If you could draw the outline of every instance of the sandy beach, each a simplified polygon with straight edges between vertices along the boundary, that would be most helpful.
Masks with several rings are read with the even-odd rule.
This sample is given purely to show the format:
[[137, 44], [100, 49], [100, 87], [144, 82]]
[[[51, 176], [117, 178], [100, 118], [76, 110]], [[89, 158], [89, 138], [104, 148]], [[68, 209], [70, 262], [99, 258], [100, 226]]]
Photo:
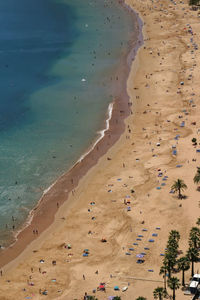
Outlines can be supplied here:
[[[138, 12], [144, 23], [143, 31], [144, 41], [132, 65], [127, 85], [132, 114], [127, 117], [123, 127], [123, 121], [130, 107], [127, 102], [127, 112], [120, 113], [121, 107], [116, 105], [119, 121], [118, 137], [107, 132], [107, 147], [102, 150], [98, 144], [98, 155], [94, 155], [85, 175], [74, 178], [71, 174], [68, 180], [69, 188], [62, 181], [58, 187], [49, 191], [54, 207], [51, 211], [57, 211], [53, 224], [53, 214], [49, 216], [47, 212], [44, 199], [42, 209], [35, 216], [35, 223], [27, 229], [23, 252], [19, 255], [21, 248], [19, 235], [19, 247], [9, 251], [16, 253], [1, 252], [0, 259], [3, 274], [0, 279], [0, 299], [57, 299], [64, 300], [83, 299], [85, 292], [96, 296], [99, 300], [118, 295], [123, 299], [135, 299], [140, 296], [153, 300], [153, 289], [164, 284], [159, 272], [170, 229], [177, 229], [181, 233], [180, 248], [184, 253], [188, 246], [188, 233], [199, 216], [199, 193], [193, 180], [199, 160], [198, 146], [200, 142], [198, 137], [200, 126], [199, 84], [200, 74], [198, 67], [200, 59], [199, 51], [194, 49], [194, 43], [199, 46], [200, 25], [197, 11], [192, 11], [186, 2], [126, 0], [126, 3]], [[170, 193], [171, 184], [178, 178], [182, 178], [189, 188], [185, 192], [186, 198], [181, 200], [174, 194]], [[39, 235], [33, 233], [39, 219], [41, 211], [43, 211], [47, 229]], [[137, 264], [136, 254], [145, 252], [145, 263]], [[101, 282], [106, 282], [106, 292], [97, 291], [93, 294]], [[191, 296], [184, 296], [180, 288], [177, 292], [177, 299], [191, 299]], [[198, 145], [194, 147], [191, 141], [193, 137], [197, 138]], [[186, 272], [186, 281], [189, 282], [190, 270]], [[83, 256], [84, 249], [88, 249], [89, 255]], [[12, 255], [16, 258], [6, 265]], [[199, 270], [199, 264], [195, 264], [195, 271]], [[127, 290], [122, 293], [122, 288], [128, 286]], [[116, 285], [121, 289], [114, 291]], [[175, 275], [181, 279], [181, 273]], [[46, 290], [47, 296], [41, 294]]]

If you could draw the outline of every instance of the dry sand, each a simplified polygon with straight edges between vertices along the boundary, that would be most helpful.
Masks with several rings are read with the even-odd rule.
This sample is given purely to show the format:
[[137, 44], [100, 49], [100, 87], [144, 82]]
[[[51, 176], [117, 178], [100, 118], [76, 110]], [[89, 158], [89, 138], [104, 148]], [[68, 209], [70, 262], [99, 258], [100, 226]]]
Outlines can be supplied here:
[[[200, 59], [199, 50], [195, 51], [190, 39], [198, 45], [200, 40], [200, 22], [196, 12], [189, 9], [188, 5], [181, 2], [173, 3], [169, 1], [138, 1], [127, 0], [126, 2], [139, 12], [145, 23], [144, 29], [145, 43], [140, 50], [136, 60], [133, 64], [128, 82], [128, 92], [133, 103], [133, 114], [126, 119], [126, 130], [118, 141], [81, 180], [74, 195], [70, 195], [69, 200], [60, 207], [54, 222], [38, 239], [31, 243], [21, 255], [3, 269], [3, 275], [0, 280], [0, 299], [64, 299], [68, 300], [83, 299], [84, 293], [92, 294], [92, 290], [97, 288], [100, 282], [106, 282], [106, 292], [96, 292], [97, 299], [106, 299], [111, 295], [121, 295], [122, 299], [135, 299], [139, 296], [145, 296], [148, 300], [153, 299], [153, 289], [164, 284], [159, 272], [163, 257], [159, 255], [164, 252], [169, 231], [174, 228], [181, 233], [180, 249], [186, 251], [189, 231], [199, 216], [199, 194], [193, 181], [200, 155], [190, 141], [195, 136], [199, 141], [200, 117], [199, 92], [200, 72], [199, 65]], [[178, 200], [175, 194], [169, 194], [171, 185], [178, 178], [183, 179], [189, 188], [185, 192], [187, 199]], [[144, 264], [136, 264], [136, 253], [146, 252]], [[113, 289], [116, 284], [121, 288], [128, 286], [127, 292], [115, 292]], [[177, 299], [191, 299], [180, 290], [177, 293]], [[163, 176], [169, 176], [164, 182], [162, 177], [158, 177], [159, 169], [163, 172]], [[81, 256], [86, 247], [90, 253], [88, 257]], [[172, 156], [172, 145], [176, 145], [177, 155]], [[48, 296], [39, 295], [40, 290], [48, 290]], [[148, 242], [153, 233], [157, 233], [153, 243]], [[64, 245], [70, 243], [73, 249], [67, 250]], [[130, 205], [124, 205], [124, 199], [130, 200]], [[189, 32], [188, 23], [192, 27], [193, 35]], [[185, 275], [188, 282], [190, 274], [189, 270]], [[178, 140], [173, 139], [177, 135], [181, 135]], [[185, 120], [185, 127], [179, 126]], [[106, 239], [106, 243], [101, 242], [102, 237]], [[127, 211], [127, 206], [131, 206], [131, 211]], [[137, 240], [138, 235], [142, 235], [141, 240]], [[195, 271], [200, 267], [196, 264]], [[51, 264], [55, 259], [56, 265]], [[143, 250], [146, 246], [150, 250]], [[125, 255], [128, 251], [132, 255]], [[135, 251], [129, 251], [133, 247]], [[184, 85], [179, 84], [183, 81]]]

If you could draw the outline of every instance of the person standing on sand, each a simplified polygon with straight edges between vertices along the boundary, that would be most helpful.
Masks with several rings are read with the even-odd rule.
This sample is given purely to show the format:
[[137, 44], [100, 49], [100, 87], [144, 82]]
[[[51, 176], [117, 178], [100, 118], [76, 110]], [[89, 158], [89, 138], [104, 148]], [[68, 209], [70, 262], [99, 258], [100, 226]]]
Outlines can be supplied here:
[[88, 299], [87, 294], [85, 291], [84, 300], [87, 300]]

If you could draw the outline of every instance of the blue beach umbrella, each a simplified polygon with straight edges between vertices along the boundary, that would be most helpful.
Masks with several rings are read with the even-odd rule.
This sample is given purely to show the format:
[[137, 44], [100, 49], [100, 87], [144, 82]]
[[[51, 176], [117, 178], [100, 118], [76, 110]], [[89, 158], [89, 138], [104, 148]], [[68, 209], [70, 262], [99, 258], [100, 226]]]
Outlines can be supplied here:
[[144, 256], [144, 255], [140, 253], [141, 254], [137, 254], [136, 257], [139, 258], [143, 258]]
[[174, 139], [177, 140], [179, 139], [180, 135], [176, 135]]

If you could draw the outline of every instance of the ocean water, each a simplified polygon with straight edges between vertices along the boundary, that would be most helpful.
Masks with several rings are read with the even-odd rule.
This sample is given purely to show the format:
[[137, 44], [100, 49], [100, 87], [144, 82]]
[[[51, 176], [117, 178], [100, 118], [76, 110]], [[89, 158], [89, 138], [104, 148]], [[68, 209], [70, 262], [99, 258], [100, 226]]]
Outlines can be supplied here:
[[72, 166], [97, 138], [99, 130], [103, 129], [107, 108], [113, 97], [113, 86], [110, 79], [115, 73], [119, 65], [121, 57], [126, 53], [129, 41], [133, 36], [133, 25], [132, 14], [120, 6], [118, 1], [104, 0], [9, 0], [1, 0], [0, 5], [0, 72], [1, 76], [0, 85], [1, 92], [0, 103], [0, 245], [6, 246], [13, 240], [13, 229], [18, 230], [27, 217], [29, 212], [36, 204], [45, 189]]

